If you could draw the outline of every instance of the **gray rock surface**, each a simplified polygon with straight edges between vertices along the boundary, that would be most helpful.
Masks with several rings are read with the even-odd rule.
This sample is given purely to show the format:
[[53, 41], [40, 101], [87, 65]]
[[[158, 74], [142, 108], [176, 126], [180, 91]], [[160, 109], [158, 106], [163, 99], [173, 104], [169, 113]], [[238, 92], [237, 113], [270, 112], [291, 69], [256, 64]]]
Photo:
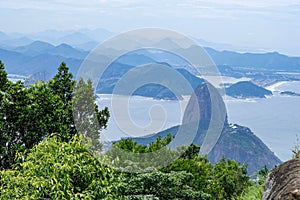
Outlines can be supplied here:
[[271, 171], [271, 172], [266, 181], [265, 186], [265, 190], [263, 196], [263, 200], [300, 200], [300, 158], [295, 158], [280, 165]]

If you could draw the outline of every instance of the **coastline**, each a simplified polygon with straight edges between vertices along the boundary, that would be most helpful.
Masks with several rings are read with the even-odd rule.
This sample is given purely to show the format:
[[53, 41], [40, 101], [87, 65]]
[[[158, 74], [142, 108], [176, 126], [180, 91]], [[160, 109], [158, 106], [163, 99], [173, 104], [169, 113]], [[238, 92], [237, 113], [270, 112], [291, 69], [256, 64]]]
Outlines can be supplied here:
[[266, 89], [271, 91], [274, 92], [278, 90], [276, 88], [284, 84], [288, 83], [288, 81], [280, 81], [278, 82], [277, 82], [273, 84], [266, 87]]

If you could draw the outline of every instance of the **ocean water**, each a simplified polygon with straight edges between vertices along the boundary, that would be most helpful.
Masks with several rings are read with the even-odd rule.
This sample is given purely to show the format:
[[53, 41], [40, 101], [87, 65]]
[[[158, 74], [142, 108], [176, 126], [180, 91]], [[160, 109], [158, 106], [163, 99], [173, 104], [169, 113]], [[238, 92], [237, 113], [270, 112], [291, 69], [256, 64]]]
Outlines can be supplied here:
[[296, 144], [297, 140], [297, 135], [300, 136], [300, 119], [299, 115], [300, 111], [300, 97], [287, 97], [275, 96], [270, 98], [261, 100], [261, 99], [254, 102], [233, 101], [229, 100], [227, 102], [227, 107], [229, 119], [229, 122], [249, 127], [254, 133], [257, 136], [282, 160], [285, 161], [292, 157], [292, 150]]
[[[286, 161], [292, 157], [292, 150], [297, 144], [297, 135], [300, 139], [300, 97], [285, 96], [280, 95], [280, 91], [289, 91], [300, 92], [300, 82], [281, 82], [268, 88], [273, 90], [274, 95], [265, 99], [248, 99], [244, 100], [227, 97], [225, 99], [229, 120], [230, 123], [242, 125], [250, 128], [282, 161]], [[138, 97], [132, 97], [128, 99], [122, 100], [129, 107], [112, 105], [111, 102], [111, 95], [99, 95], [98, 103], [100, 107], [108, 106], [111, 112], [111, 118], [109, 122], [108, 129], [103, 131], [103, 138], [106, 140], [116, 140], [122, 137], [137, 136], [142, 136], [161, 131], [173, 126], [181, 123], [182, 115], [189, 98], [185, 98], [185, 100], [180, 102], [161, 100], [153, 100], [152, 98]], [[115, 116], [119, 116], [117, 119]]]
[[281, 160], [286, 161], [292, 157], [292, 150], [298, 143], [297, 138], [300, 138], [300, 97], [286, 96], [280, 95], [280, 91], [289, 91], [300, 92], [300, 82], [282, 82], [268, 88], [273, 90], [273, 96], [265, 99], [247, 100], [239, 100], [227, 98], [226, 103], [230, 123], [235, 123], [249, 127]]
[[[129, 98], [117, 96], [115, 95], [99, 94], [97, 100], [97, 104], [102, 108], [106, 106], [109, 108], [111, 116], [107, 129], [103, 131], [103, 140], [117, 140], [123, 137], [130, 137], [143, 136], [159, 132], [181, 123], [185, 108], [189, 100], [189, 97], [184, 97], [184, 100], [180, 101], [156, 100], [149, 98], [137, 96], [133, 96]], [[251, 80], [247, 78], [236, 79], [232, 77], [221, 76], [222, 83], [235, 83], [240, 81]], [[219, 80], [221, 79], [215, 79], [217, 80], [211, 83], [216, 87], [220, 88]], [[119, 99], [118, 100], [122, 105], [118, 103], [112, 104], [112, 97]], [[214, 80], [214, 77], [210, 77], [210, 80]]]
[[[183, 101], [156, 100], [152, 98], [148, 98], [139, 96], [125, 97], [113, 95], [101, 94], [98, 96], [97, 103], [100, 108], [107, 106], [109, 109], [111, 117], [108, 123], [108, 128], [102, 131], [103, 135], [103, 140], [107, 140], [111, 141], [118, 140], [123, 137], [139, 137], [148, 135], [162, 131], [181, 123], [183, 114], [186, 106], [189, 100], [189, 97], [185, 97]], [[116, 103], [113, 99], [116, 98]]]

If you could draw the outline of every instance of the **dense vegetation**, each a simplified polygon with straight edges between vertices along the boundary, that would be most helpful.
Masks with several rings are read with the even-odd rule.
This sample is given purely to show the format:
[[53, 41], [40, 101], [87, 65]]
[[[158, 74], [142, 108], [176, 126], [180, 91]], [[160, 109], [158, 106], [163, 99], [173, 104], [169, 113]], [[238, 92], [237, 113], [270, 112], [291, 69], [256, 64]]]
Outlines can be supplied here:
[[[9, 168], [14, 162], [14, 155], [18, 152], [30, 149], [40, 142], [51, 133], [59, 133], [65, 141], [70, 140], [77, 132], [74, 121], [78, 119], [73, 119], [73, 108], [72, 104], [88, 105], [83, 101], [94, 100], [93, 89], [90, 82], [86, 83], [82, 80], [75, 86], [82, 88], [73, 96], [75, 84], [73, 77], [65, 63], [61, 64], [58, 69], [58, 73], [49, 82], [39, 82], [35, 84], [26, 86], [21, 81], [13, 83], [7, 79], [7, 74], [4, 69], [4, 65], [0, 61], [0, 96], [1, 100], [0, 105], [0, 130], [1, 134], [0, 139], [0, 169]], [[83, 114], [93, 116], [93, 120], [89, 120], [89, 136], [95, 140], [99, 137], [99, 131], [106, 126], [109, 117], [109, 113], [107, 108], [99, 112], [97, 105], [93, 104], [92, 110], [83, 107], [88, 113], [79, 111], [80, 115], [76, 113], [74, 115], [81, 119]], [[85, 125], [86, 121], [81, 121], [76, 124]], [[95, 127], [99, 127], [97, 131]]]
[[[164, 138], [158, 137], [156, 141], [145, 147], [130, 139], [124, 139], [114, 144], [111, 150], [104, 156], [93, 153], [95, 149], [102, 148], [99, 142], [100, 131], [107, 126], [109, 115], [107, 108], [101, 110], [93, 103], [95, 99], [91, 82], [85, 82], [81, 80], [77, 83], [72, 80], [72, 76], [65, 63], [61, 64], [55, 77], [49, 81], [25, 86], [22, 82], [13, 83], [8, 80], [4, 65], [0, 62], [0, 169], [0, 199], [166, 199], [252, 199], [253, 195], [260, 198], [263, 181], [262, 177], [254, 182], [247, 175], [246, 166], [229, 159], [224, 158], [213, 166], [205, 155], [199, 155], [200, 147], [192, 144], [188, 147], [182, 147], [180, 156], [174, 151], [163, 147], [172, 140], [171, 134]], [[144, 168], [149, 160], [144, 160], [145, 166], [138, 164], [134, 156], [143, 153], [155, 152], [159, 149], [164, 149], [164, 153], [172, 158], [177, 157], [170, 165], [160, 168]], [[117, 153], [117, 149], [122, 149], [131, 153], [132, 157], [123, 157]], [[82, 105], [73, 115], [72, 105]], [[155, 156], [156, 161], [166, 158], [159, 155]], [[114, 168], [112, 163], [119, 163], [118, 168]], [[72, 92], [76, 89], [77, 93]]]

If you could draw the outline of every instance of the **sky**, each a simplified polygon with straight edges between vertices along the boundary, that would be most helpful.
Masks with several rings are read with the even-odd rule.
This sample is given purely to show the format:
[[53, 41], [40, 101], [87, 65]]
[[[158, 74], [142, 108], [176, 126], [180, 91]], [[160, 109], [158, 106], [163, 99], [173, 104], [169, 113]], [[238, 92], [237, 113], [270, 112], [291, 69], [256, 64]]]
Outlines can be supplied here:
[[300, 56], [300, 0], [213, 0], [97, 0], [0, 0], [0, 31], [8, 33], [15, 32], [28, 33], [37, 32], [49, 29], [62, 30], [73, 30], [84, 28], [92, 29], [99, 28], [104, 28], [116, 32], [122, 32], [133, 29], [147, 27], [157, 27], [171, 29], [194, 37], [201, 38], [210, 42], [232, 44], [230, 45], [245, 47], [252, 47], [258, 50], [275, 51], [286, 54]]

